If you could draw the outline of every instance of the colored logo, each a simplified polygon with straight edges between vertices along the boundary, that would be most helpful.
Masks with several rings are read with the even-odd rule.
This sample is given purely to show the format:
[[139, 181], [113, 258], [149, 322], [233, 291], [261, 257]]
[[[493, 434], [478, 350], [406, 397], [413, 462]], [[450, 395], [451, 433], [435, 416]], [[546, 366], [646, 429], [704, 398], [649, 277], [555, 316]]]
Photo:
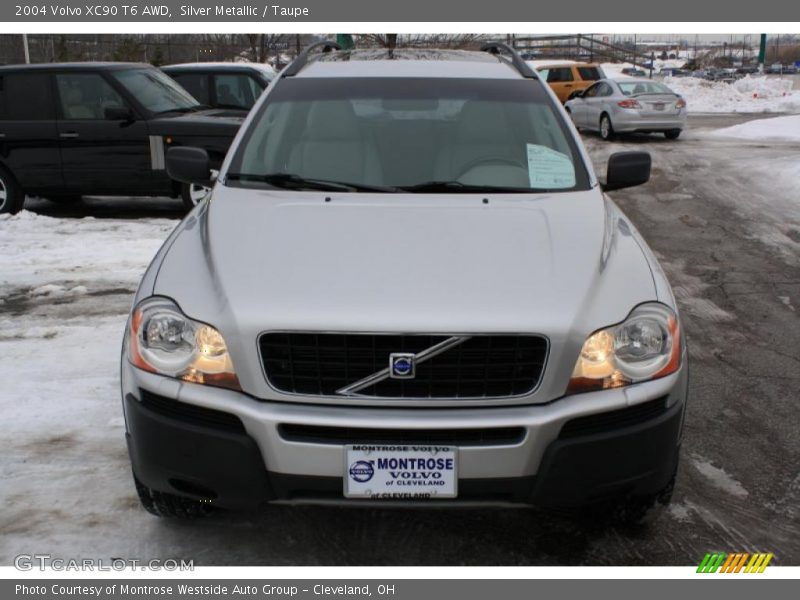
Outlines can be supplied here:
[[713, 553], [706, 553], [696, 572], [701, 573], [737, 573], [741, 572], [746, 573], [763, 573], [766, 568], [773, 557], [773, 553], [732, 553], [717, 552]]
[[374, 475], [374, 469], [372, 461], [367, 461], [359, 460], [352, 464], [349, 469], [349, 474], [354, 481], [361, 483], [368, 482]]
[[390, 356], [390, 377], [397, 379], [407, 379], [414, 378], [415, 374], [415, 355], [410, 353], [392, 353]]

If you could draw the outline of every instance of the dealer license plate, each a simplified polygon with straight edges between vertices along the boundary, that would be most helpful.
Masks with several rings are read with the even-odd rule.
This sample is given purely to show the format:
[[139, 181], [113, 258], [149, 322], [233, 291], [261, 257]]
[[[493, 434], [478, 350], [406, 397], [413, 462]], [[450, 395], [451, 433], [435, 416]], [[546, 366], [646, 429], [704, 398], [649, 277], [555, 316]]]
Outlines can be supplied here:
[[451, 498], [457, 497], [457, 448], [437, 445], [349, 445], [345, 449], [344, 496], [350, 498], [389, 499], [400, 499], [417, 500]]

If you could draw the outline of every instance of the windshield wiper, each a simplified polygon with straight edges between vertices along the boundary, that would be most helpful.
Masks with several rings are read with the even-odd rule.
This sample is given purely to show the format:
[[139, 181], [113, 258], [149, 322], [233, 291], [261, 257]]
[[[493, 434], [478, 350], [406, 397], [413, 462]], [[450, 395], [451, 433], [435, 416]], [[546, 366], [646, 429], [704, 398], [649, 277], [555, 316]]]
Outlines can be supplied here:
[[551, 191], [546, 189], [523, 187], [515, 187], [465, 184], [457, 181], [430, 181], [408, 186], [401, 186], [402, 191], [414, 193], [435, 193], [439, 192], [446, 193], [541, 193]]
[[232, 180], [262, 182], [277, 187], [299, 189], [303, 188], [308, 189], [351, 192], [370, 191], [384, 193], [398, 192], [397, 188], [386, 186], [379, 186], [327, 180], [307, 178], [294, 174], [286, 173], [258, 174], [236, 173], [227, 175], [225, 179]]

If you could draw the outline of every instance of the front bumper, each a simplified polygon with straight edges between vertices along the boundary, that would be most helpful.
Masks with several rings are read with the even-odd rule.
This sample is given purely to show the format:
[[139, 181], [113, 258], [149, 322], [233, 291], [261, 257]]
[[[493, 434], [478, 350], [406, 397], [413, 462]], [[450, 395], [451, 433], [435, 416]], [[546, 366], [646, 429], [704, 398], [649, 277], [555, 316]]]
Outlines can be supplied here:
[[368, 503], [343, 498], [343, 441], [287, 439], [284, 426], [295, 425], [337, 428], [412, 431], [521, 428], [523, 434], [516, 441], [459, 446], [459, 499], [435, 500], [431, 504], [508, 503], [560, 507], [576, 506], [621, 493], [646, 494], [663, 488], [675, 472], [686, 400], [686, 364], [680, 371], [666, 378], [629, 387], [562, 398], [547, 405], [458, 409], [410, 409], [333, 406], [259, 401], [241, 393], [164, 378], [123, 365], [123, 396], [129, 452], [136, 477], [151, 489], [208, 500], [219, 506], [236, 508], [254, 506], [270, 501]]

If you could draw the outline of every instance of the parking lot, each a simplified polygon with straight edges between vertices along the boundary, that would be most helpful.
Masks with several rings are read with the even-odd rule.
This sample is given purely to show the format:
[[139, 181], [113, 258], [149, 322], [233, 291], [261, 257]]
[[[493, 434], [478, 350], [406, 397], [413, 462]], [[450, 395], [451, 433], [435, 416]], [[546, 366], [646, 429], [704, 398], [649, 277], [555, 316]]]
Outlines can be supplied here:
[[713, 131], [765, 115], [693, 116], [679, 141], [668, 141], [662, 136], [634, 136], [607, 144], [591, 133], [583, 137], [599, 173], [609, 153], [627, 149], [648, 150], [653, 156], [653, 177], [648, 185], [612, 194], [657, 254], [676, 292], [688, 336], [691, 372], [689, 411], [677, 486], [671, 507], [649, 528], [626, 530], [519, 509], [399, 510], [274, 505], [260, 512], [218, 515], [199, 523], [158, 520], [141, 510], [130, 475], [118, 387], [119, 346], [131, 297], [141, 272], [182, 213], [179, 199], [89, 199], [70, 207], [30, 198], [24, 213], [0, 219], [0, 376], [6, 388], [0, 396], [0, 431], [5, 447], [0, 457], [0, 564], [9, 564], [20, 553], [46, 553], [60, 557], [185, 558], [199, 565], [696, 565], [708, 550], [774, 552], [774, 565], [800, 565], [800, 417], [797, 407], [800, 373], [800, 208], [797, 173], [798, 142], [716, 138]]

